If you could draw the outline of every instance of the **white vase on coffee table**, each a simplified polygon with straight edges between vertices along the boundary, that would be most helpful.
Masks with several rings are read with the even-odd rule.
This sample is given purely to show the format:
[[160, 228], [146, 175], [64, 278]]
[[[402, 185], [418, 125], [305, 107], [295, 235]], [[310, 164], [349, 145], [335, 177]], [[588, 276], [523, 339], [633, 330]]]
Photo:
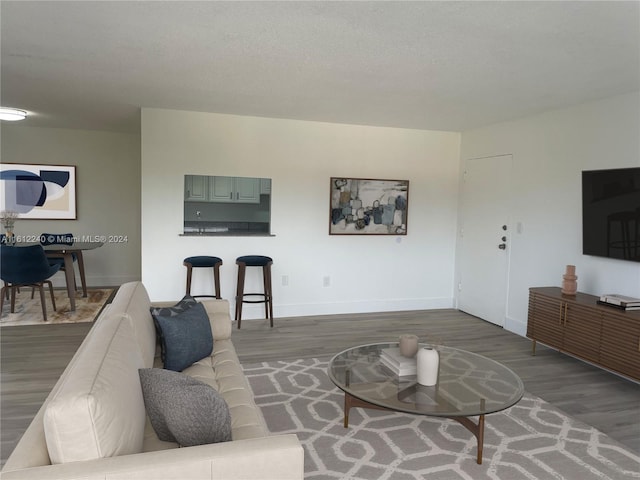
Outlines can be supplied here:
[[428, 386], [432, 386], [436, 384], [438, 379], [439, 363], [439, 354], [433, 347], [424, 347], [419, 349], [417, 356], [417, 382], [421, 385]]

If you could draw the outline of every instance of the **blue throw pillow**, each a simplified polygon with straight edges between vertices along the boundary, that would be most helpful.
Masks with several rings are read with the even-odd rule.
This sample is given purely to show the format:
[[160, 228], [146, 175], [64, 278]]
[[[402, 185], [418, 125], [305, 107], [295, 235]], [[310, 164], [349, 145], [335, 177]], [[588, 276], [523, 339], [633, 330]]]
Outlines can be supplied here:
[[193, 306], [198, 303], [194, 297], [187, 295], [180, 300], [177, 304], [171, 307], [151, 307], [151, 314], [155, 316], [156, 315], [169, 316], [175, 316], [187, 310]]
[[213, 339], [210, 322], [204, 306], [200, 303], [196, 303], [192, 307], [177, 315], [171, 316], [156, 315], [154, 318], [156, 325], [160, 332], [165, 355], [163, 368], [180, 372], [195, 362], [210, 355], [213, 349]]
[[157, 340], [160, 345], [162, 362], [164, 363], [166, 355], [165, 348], [165, 343], [162, 336], [162, 332], [157, 323], [156, 316], [172, 317], [180, 314], [198, 303], [194, 297], [187, 295], [181, 299], [178, 303], [170, 307], [151, 307], [150, 309], [154, 322], [157, 336]]

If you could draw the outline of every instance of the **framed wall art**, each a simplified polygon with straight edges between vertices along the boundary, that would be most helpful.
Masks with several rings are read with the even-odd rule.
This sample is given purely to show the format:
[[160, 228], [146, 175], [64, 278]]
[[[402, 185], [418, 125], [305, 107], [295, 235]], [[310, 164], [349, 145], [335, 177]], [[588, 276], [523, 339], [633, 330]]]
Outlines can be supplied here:
[[356, 178], [330, 177], [330, 212], [329, 235], [407, 235], [409, 180], [387, 180]]
[[0, 210], [4, 211], [17, 212], [20, 219], [76, 219], [76, 166], [22, 164], [12, 164], [2, 163], [0, 167]]

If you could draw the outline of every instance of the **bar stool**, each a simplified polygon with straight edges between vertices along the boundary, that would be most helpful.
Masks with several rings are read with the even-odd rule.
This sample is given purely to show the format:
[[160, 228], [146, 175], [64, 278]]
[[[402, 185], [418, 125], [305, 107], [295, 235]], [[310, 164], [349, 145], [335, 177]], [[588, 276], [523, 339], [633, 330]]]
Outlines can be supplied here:
[[183, 265], [187, 267], [186, 295], [191, 295], [191, 288], [192, 272], [193, 268], [213, 268], [215, 292], [215, 295], [193, 295], [193, 297], [209, 297], [219, 299], [221, 299], [220, 290], [220, 282], [219, 269], [223, 262], [220, 258], [212, 256], [194, 256], [183, 259]]
[[[270, 326], [273, 327], [272, 289], [271, 276], [271, 266], [273, 262], [271, 258], [267, 256], [249, 255], [236, 258], [236, 263], [238, 266], [238, 277], [236, 297], [235, 319], [238, 324], [238, 329], [240, 329], [243, 303], [265, 303], [265, 317], [270, 320]], [[262, 267], [263, 277], [264, 293], [245, 293], [244, 290], [246, 267]], [[246, 300], [245, 296], [259, 296], [264, 298], [258, 300]]]

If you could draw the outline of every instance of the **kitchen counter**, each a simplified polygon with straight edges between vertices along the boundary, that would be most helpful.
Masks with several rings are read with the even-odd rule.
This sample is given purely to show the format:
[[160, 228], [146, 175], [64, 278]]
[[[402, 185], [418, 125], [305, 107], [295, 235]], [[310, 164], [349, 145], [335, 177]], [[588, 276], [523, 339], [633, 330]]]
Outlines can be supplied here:
[[251, 222], [185, 222], [184, 229], [181, 236], [274, 236], [269, 233], [269, 223]]
[[273, 237], [276, 235], [266, 232], [249, 231], [235, 230], [229, 230], [231, 231], [209, 232], [205, 232], [201, 233], [195, 232], [186, 232], [179, 234], [179, 236], [192, 237], [204, 237], [237, 236], [250, 236], [254, 237], [258, 236], [267, 237]]

